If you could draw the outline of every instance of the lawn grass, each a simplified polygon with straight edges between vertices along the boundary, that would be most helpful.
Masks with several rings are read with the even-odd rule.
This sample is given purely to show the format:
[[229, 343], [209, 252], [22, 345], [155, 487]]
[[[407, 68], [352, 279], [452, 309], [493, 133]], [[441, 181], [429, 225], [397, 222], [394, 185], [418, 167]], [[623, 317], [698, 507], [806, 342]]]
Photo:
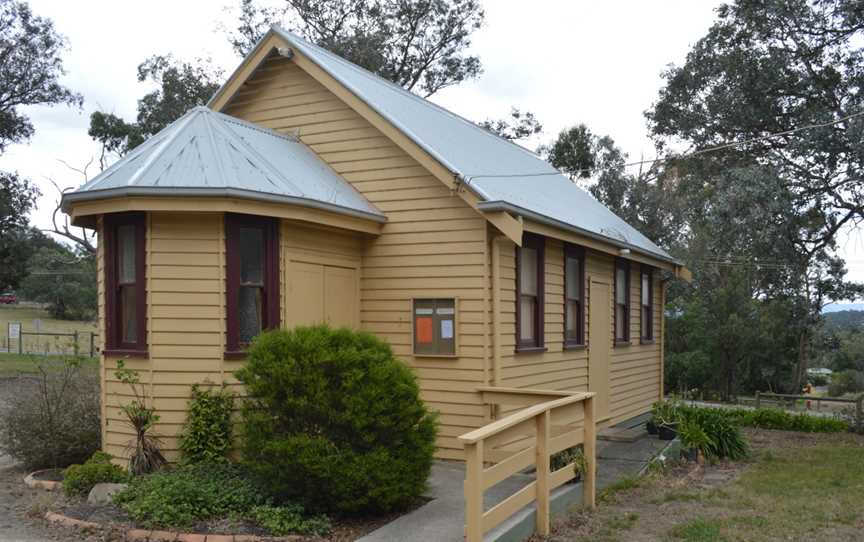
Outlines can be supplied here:
[[[38, 374], [40, 365], [50, 371], [62, 367], [62, 364], [73, 358], [69, 356], [64, 356], [24, 355], [0, 353], [0, 377], [6, 377], [27, 374]], [[98, 367], [98, 358], [81, 357], [80, 360], [86, 366]]]
[[607, 490], [596, 512], [581, 516], [577, 515], [559, 525], [548, 539], [556, 542], [600, 540], [625, 542], [637, 536], [641, 540], [709, 542], [803, 540], [863, 540], [864, 519], [864, 437], [848, 433], [818, 434], [749, 429], [744, 431], [751, 442], [753, 453], [746, 461], [716, 465], [675, 467], [666, 472], [648, 475], [637, 481], [626, 479], [611, 492]]
[[[18, 305], [0, 305], [0, 349], [5, 349], [7, 345], [8, 322], [21, 322], [23, 332], [36, 332], [34, 320], [40, 320], [40, 332], [47, 333], [72, 333], [76, 331], [80, 334], [79, 341], [80, 351], [89, 350], [90, 332], [98, 333], [98, 329], [95, 321], [76, 321], [55, 319], [45, 310], [36, 306], [24, 304]], [[34, 336], [25, 335], [23, 347], [24, 352], [35, 352], [70, 353], [74, 351], [72, 337]], [[13, 352], [17, 350], [17, 345], [14, 341], [11, 345]]]

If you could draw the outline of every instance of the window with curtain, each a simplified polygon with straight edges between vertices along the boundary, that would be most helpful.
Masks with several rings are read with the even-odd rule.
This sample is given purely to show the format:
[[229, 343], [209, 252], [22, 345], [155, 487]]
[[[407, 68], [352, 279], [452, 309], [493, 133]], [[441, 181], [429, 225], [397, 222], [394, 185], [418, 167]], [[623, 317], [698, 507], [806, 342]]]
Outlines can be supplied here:
[[120, 213], [105, 215], [104, 223], [106, 298], [106, 349], [117, 354], [145, 354], [147, 349], [146, 338], [145, 243], [145, 229], [146, 221], [144, 213]]
[[641, 304], [641, 339], [644, 341], [651, 341], [654, 339], [653, 328], [653, 273], [652, 269], [643, 266], [641, 270], [641, 290], [640, 294]]
[[279, 327], [280, 322], [279, 307], [279, 267], [278, 220], [265, 217], [231, 214], [226, 214], [226, 279], [227, 345], [228, 354], [242, 354], [243, 349], [263, 330]]
[[544, 278], [544, 239], [539, 236], [525, 234], [522, 247], [516, 248], [517, 272], [517, 350], [524, 351], [543, 348], [543, 332], [544, 328], [543, 313]]
[[629, 262], [620, 259], [616, 261], [615, 270], [614, 295], [615, 295], [614, 315], [615, 325], [615, 341], [618, 343], [627, 343], [630, 339], [630, 273]]
[[564, 248], [565, 275], [564, 280], [565, 284], [564, 293], [565, 346], [576, 346], [585, 344], [584, 333], [584, 289], [585, 277], [584, 268], [585, 264], [584, 257], [584, 250], [580, 247], [565, 243]]

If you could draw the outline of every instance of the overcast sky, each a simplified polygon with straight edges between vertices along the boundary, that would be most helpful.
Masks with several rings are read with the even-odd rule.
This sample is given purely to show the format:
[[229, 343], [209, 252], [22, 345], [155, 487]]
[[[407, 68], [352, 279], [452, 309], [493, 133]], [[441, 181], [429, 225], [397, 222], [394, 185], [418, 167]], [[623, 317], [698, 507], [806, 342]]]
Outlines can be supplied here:
[[[525, 144], [533, 149], [553, 138], [562, 128], [584, 121], [596, 133], [610, 135], [634, 159], [653, 156], [643, 113], [653, 103], [662, 84], [661, 72], [671, 63], [681, 63], [689, 49], [707, 30], [714, 19], [714, 8], [721, 3], [711, 0], [530, 0], [485, 0], [486, 24], [473, 35], [472, 51], [481, 57], [484, 72], [479, 79], [437, 93], [432, 100], [472, 120], [506, 116], [512, 105], [535, 113], [544, 125], [544, 134]], [[84, 177], [61, 164], [61, 160], [80, 169], [99, 151], [87, 134], [90, 113], [97, 109], [113, 112], [133, 121], [138, 99], [151, 88], [136, 79], [136, 66], [149, 55], [171, 53], [182, 59], [209, 57], [229, 74], [239, 62], [218, 26], [232, 26], [228, 0], [151, 0], [145, 3], [122, 0], [29, 0], [35, 13], [53, 19], [58, 30], [68, 38], [69, 48], [64, 57], [67, 73], [64, 83], [84, 96], [84, 109], [28, 107], [37, 133], [29, 144], [12, 146], [0, 158], [0, 170], [15, 170], [38, 183], [43, 193], [32, 222], [47, 228], [57, 195], [49, 179], [64, 187], [80, 185]], [[864, 282], [864, 243], [858, 231], [841, 239], [841, 248], [850, 268], [850, 277]], [[99, 171], [94, 164], [91, 176]]]

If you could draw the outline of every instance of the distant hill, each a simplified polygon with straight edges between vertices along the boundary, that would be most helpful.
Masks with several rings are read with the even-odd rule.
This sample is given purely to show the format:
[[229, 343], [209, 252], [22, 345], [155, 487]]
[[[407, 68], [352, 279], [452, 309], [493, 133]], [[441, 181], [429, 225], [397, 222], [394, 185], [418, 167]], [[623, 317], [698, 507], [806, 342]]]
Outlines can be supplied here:
[[864, 303], [834, 303], [824, 307], [822, 313], [830, 313], [844, 311], [864, 311]]
[[839, 311], [824, 313], [824, 325], [827, 330], [856, 329], [864, 329], [864, 311], [860, 310], [841, 310]]

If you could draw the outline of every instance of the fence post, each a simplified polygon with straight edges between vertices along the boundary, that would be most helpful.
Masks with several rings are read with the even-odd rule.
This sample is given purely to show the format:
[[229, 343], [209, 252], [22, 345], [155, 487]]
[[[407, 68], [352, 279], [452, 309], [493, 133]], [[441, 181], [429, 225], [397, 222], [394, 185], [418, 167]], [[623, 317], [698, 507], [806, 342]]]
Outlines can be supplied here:
[[536, 429], [536, 498], [537, 502], [536, 517], [536, 530], [540, 535], [547, 536], [550, 531], [550, 500], [549, 477], [550, 470], [549, 459], [549, 441], [551, 429], [551, 410], [546, 410], [535, 417]]
[[857, 399], [856, 406], [856, 424], [858, 432], [864, 431], [864, 395], [859, 395]]
[[466, 469], [466, 477], [464, 489], [466, 508], [466, 542], [483, 542], [483, 527], [482, 523], [483, 509], [483, 481], [482, 477], [483, 471], [483, 439], [465, 445]]
[[596, 504], [595, 500], [596, 490], [596, 431], [594, 407], [594, 395], [585, 399], [583, 403], [584, 407], [583, 424], [583, 450], [586, 463], [586, 472], [584, 473], [583, 488], [583, 505], [590, 509], [596, 509]]
[[760, 392], [758, 391], [756, 391], [755, 396], [755, 408], [758, 409], [759, 409], [761, 405]]
[[18, 341], [18, 351], [19, 355], [23, 355], [23, 339], [24, 333], [22, 329], [20, 332], [19, 330]]
[[80, 352], [78, 341], [79, 341], [79, 335], [78, 330], [74, 330], [73, 337], [73, 351], [75, 356], [78, 356]]
[[94, 332], [90, 331], [90, 356], [91, 358], [95, 356], [95, 351], [94, 347], [95, 343], [94, 336]]

